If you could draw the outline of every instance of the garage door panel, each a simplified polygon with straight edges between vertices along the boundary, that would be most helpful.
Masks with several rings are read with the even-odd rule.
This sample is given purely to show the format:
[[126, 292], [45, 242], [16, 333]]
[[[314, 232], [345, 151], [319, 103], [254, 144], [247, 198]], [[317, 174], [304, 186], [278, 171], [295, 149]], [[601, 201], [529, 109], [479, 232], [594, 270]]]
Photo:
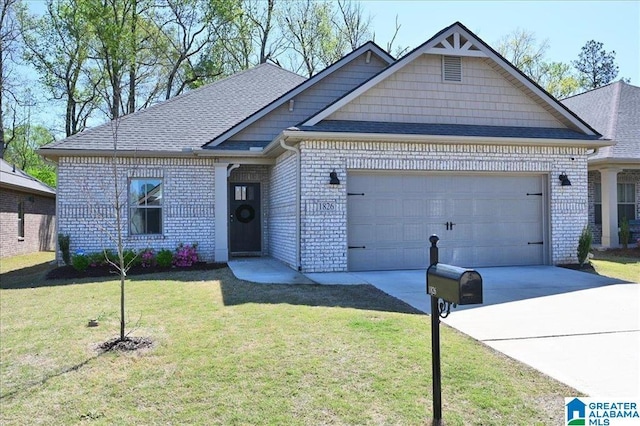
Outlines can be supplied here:
[[376, 200], [374, 204], [375, 211], [373, 212], [376, 216], [383, 217], [398, 217], [402, 211], [401, 207], [402, 200], [397, 198], [385, 198]]
[[367, 242], [373, 241], [375, 237], [375, 228], [374, 224], [351, 224], [349, 228], [349, 246], [359, 246], [363, 245]]
[[[545, 262], [544, 246], [532, 243], [544, 241], [543, 210], [543, 197], [538, 195], [544, 186], [545, 179], [540, 175], [448, 175], [442, 174], [350, 172], [348, 176], [348, 193], [365, 193], [365, 196], [349, 196], [347, 205], [348, 225], [348, 241], [350, 246], [365, 246], [367, 249], [349, 249], [348, 265], [350, 270], [373, 270], [427, 268], [428, 264], [428, 237], [434, 233], [440, 236], [440, 261], [472, 267], [487, 266], [541, 264]], [[445, 222], [455, 223], [453, 230], [446, 230]]]
[[363, 197], [358, 197], [360, 198], [357, 203], [349, 203], [350, 209], [349, 213], [352, 218], [361, 217], [376, 217], [375, 200], [371, 199], [367, 199]]
[[402, 224], [396, 223], [380, 223], [375, 226], [375, 242], [380, 243], [396, 242], [398, 240], [398, 236], [402, 234]]

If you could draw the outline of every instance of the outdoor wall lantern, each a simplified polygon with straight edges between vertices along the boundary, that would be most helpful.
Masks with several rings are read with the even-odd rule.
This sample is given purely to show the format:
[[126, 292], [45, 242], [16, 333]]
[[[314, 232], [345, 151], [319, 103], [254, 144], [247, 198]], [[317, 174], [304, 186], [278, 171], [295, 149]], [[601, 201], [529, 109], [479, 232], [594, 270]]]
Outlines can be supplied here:
[[559, 175], [559, 179], [561, 182], [561, 186], [571, 186], [571, 183], [568, 177], [565, 172], [564, 172]]
[[330, 182], [328, 182], [332, 185], [339, 185], [340, 183], [340, 181], [337, 175], [337, 173], [335, 169], [334, 168], [332, 172], [330, 172]]

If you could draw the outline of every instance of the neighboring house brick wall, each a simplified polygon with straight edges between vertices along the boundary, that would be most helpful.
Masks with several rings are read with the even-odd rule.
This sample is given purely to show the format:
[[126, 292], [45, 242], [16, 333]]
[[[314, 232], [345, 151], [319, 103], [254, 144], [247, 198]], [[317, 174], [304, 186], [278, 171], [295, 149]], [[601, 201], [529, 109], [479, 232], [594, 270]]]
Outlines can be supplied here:
[[[54, 198], [22, 192], [10, 189], [2, 188], [0, 192], [0, 229], [2, 233], [0, 240], [0, 258], [42, 251], [54, 250], [56, 238], [55, 225], [55, 202]], [[23, 200], [24, 210], [24, 239], [18, 237], [18, 204]]]
[[462, 82], [443, 82], [441, 55], [423, 55], [388, 77], [331, 115], [326, 119], [335, 120], [353, 120], [418, 123], [436, 123], [507, 126], [542, 127], [561, 128], [565, 127], [551, 114], [490, 66], [486, 59], [466, 57], [462, 58]]
[[359, 85], [387, 66], [386, 62], [372, 53], [370, 63], [365, 62], [366, 53], [344, 66], [335, 72], [327, 76], [308, 89], [294, 97], [294, 106], [293, 111], [289, 111], [289, 105], [288, 101], [234, 136], [229, 140], [270, 141], [283, 130], [300, 122], [322, 109], [346, 93]]
[[[129, 209], [123, 208], [122, 228], [126, 247], [137, 250], [148, 248], [174, 250], [179, 243], [189, 244], [198, 243], [198, 253], [204, 261], [214, 261], [214, 160], [207, 158], [118, 158], [118, 184], [122, 194], [121, 201], [127, 203], [128, 178], [136, 177], [163, 178], [163, 236], [130, 236], [128, 230]], [[115, 235], [115, 210], [109, 206], [114, 202], [113, 170], [110, 158], [98, 157], [61, 157], [58, 164], [58, 196], [59, 232], [71, 235], [70, 248], [72, 253], [78, 249], [90, 252], [116, 248], [115, 242], [109, 235]]]
[[[302, 141], [300, 145], [302, 167], [301, 192], [302, 251], [301, 256], [302, 270], [306, 272], [327, 271], [345, 271], [347, 267], [347, 219], [346, 208], [347, 170], [396, 170], [517, 173], [521, 172], [549, 174], [550, 183], [549, 206], [551, 263], [556, 264], [575, 263], [578, 238], [588, 219], [587, 196], [587, 160], [585, 149], [564, 147], [468, 145], [317, 141]], [[573, 184], [569, 187], [561, 187], [557, 176], [562, 172], [566, 172]], [[329, 185], [329, 172], [334, 168], [337, 172], [342, 184], [338, 186]], [[321, 205], [324, 201], [335, 203], [335, 209], [331, 211], [324, 210]]]
[[[268, 166], [256, 165], [242, 165], [238, 168], [233, 170], [229, 178], [229, 183], [260, 183], [261, 210], [262, 214], [261, 223], [262, 236], [261, 243], [261, 250], [262, 254], [269, 254], [269, 224], [268, 218], [270, 194], [270, 175]], [[228, 193], [233, 197], [233, 192]]]
[[297, 268], [297, 240], [296, 229], [297, 225], [296, 206], [297, 182], [297, 164], [296, 155], [290, 152], [286, 152], [277, 158], [275, 165], [271, 168], [270, 181], [271, 195], [268, 221], [270, 230], [269, 239], [270, 255], [294, 268]]

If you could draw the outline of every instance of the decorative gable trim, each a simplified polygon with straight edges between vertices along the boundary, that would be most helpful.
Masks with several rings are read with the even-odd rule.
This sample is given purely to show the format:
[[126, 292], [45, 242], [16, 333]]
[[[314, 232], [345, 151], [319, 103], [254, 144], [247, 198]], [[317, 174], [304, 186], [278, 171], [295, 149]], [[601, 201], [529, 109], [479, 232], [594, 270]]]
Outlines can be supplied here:
[[326, 118], [392, 74], [398, 71], [417, 58], [424, 54], [443, 54], [443, 52], [449, 52], [455, 56], [463, 56], [486, 57], [491, 59], [516, 80], [528, 89], [545, 101], [550, 108], [561, 116], [577, 130], [587, 135], [600, 135], [595, 130], [510, 63], [458, 21], [450, 26], [442, 30], [429, 40], [412, 51], [367, 81], [310, 118], [301, 123], [302, 126], [313, 126]]
[[392, 56], [374, 42], [369, 41], [323, 70], [311, 77], [263, 108], [201, 147], [211, 147], [216, 146], [243, 130], [283, 104], [291, 100], [299, 94], [360, 56], [367, 52], [366, 60], [369, 62], [371, 53], [373, 52], [388, 64], [392, 64], [395, 60]]
[[454, 31], [448, 36], [443, 38], [431, 48], [425, 49], [424, 53], [456, 56], [487, 57], [486, 53], [475, 43], [470, 39], [461, 31]]

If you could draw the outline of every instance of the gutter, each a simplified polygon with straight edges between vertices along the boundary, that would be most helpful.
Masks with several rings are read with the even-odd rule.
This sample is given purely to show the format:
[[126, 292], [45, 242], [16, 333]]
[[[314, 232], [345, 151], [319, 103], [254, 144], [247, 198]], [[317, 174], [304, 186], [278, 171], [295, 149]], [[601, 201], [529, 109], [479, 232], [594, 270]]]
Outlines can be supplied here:
[[296, 239], [297, 243], [296, 250], [296, 269], [301, 272], [301, 164], [300, 151], [298, 147], [286, 145], [285, 138], [279, 138], [279, 146], [286, 150], [293, 152], [296, 157], [296, 172], [297, 176], [296, 189]]

